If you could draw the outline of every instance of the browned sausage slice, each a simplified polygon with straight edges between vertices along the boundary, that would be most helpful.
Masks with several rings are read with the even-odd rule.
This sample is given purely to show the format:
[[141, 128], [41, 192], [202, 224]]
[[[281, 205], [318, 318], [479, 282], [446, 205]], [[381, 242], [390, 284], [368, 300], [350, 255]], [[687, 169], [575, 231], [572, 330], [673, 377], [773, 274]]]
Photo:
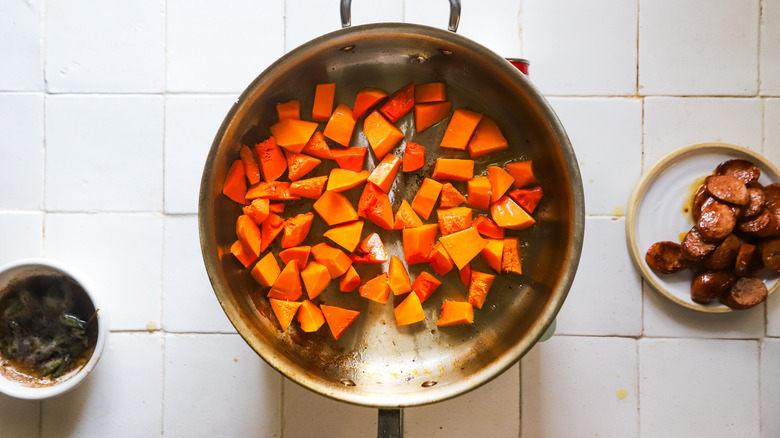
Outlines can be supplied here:
[[688, 261], [681, 255], [681, 246], [675, 242], [667, 241], [661, 241], [653, 244], [648, 250], [645, 257], [645, 261], [652, 270], [660, 274], [670, 274], [682, 271], [686, 269], [688, 265]]
[[756, 246], [748, 243], [742, 243], [739, 248], [735, 262], [735, 266], [734, 271], [737, 276], [743, 277], [751, 275], [756, 268], [756, 264], [754, 258]]
[[749, 161], [741, 159], [733, 159], [719, 164], [716, 169], [716, 175], [724, 175], [733, 176], [741, 180], [746, 185], [753, 185], [757, 183], [761, 173], [759, 168]]
[[768, 294], [768, 291], [764, 283], [761, 279], [754, 277], [742, 277], [737, 280], [729, 290], [729, 291], [720, 297], [721, 302], [732, 309], [739, 310], [747, 309], [756, 306], [765, 300]]
[[692, 203], [691, 211], [694, 221], [698, 221], [701, 214], [702, 209], [707, 203], [712, 201], [713, 198], [711, 196], [706, 190], [704, 184], [702, 184], [697, 191], [694, 196]]
[[682, 243], [682, 254], [687, 260], [696, 261], [702, 260], [716, 249], [717, 245], [714, 243], [709, 243], [705, 241], [696, 227], [694, 226], [685, 236]]
[[748, 193], [749, 201], [743, 209], [742, 215], [741, 219], [751, 219], [756, 217], [761, 211], [764, 207], [765, 201], [766, 199], [762, 188], [749, 188]]
[[698, 229], [704, 239], [711, 241], [719, 241], [723, 239], [731, 233], [736, 225], [736, 214], [727, 204], [717, 201], [713, 201], [703, 206], [702, 212], [697, 223]]
[[730, 269], [734, 267], [737, 254], [741, 243], [740, 239], [733, 234], [729, 234], [715, 249], [707, 260], [705, 264], [708, 269], [717, 270]]
[[764, 187], [764, 192], [766, 200], [765, 202], [768, 204], [775, 201], [780, 201], [780, 184], [772, 184]]
[[691, 299], [695, 302], [702, 304], [706, 304], [728, 292], [736, 280], [736, 278], [732, 273], [724, 271], [707, 271], [695, 277], [691, 284]]
[[757, 247], [764, 266], [773, 271], [780, 272], [780, 238], [763, 240]]
[[705, 178], [705, 188], [710, 194], [716, 198], [726, 202], [738, 205], [744, 205], [748, 203], [749, 199], [747, 188], [744, 182], [734, 176], [726, 175], [714, 175]]
[[754, 219], [739, 223], [737, 228], [741, 232], [754, 235], [758, 237], [767, 237], [776, 234], [780, 228], [780, 223], [775, 215], [767, 209], [763, 209], [759, 215]]

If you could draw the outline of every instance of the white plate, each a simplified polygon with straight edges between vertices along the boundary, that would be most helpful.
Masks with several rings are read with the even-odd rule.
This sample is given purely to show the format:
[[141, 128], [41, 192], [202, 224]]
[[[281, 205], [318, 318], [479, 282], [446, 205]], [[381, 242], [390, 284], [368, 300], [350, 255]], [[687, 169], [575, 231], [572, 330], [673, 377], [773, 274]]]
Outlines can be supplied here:
[[[690, 285], [694, 276], [690, 270], [670, 275], [658, 275], [649, 268], [645, 261], [645, 254], [653, 243], [666, 240], [677, 242], [694, 225], [691, 215], [686, 207], [690, 207], [692, 195], [706, 176], [712, 174], [719, 163], [732, 159], [746, 159], [758, 166], [761, 171], [760, 183], [764, 185], [780, 182], [780, 171], [762, 156], [746, 148], [722, 143], [701, 143], [683, 148], [669, 154], [661, 159], [642, 175], [630, 198], [626, 215], [626, 229], [629, 251], [634, 263], [648, 282], [659, 292], [676, 303], [688, 308], [700, 311], [713, 313], [730, 312], [730, 308], [718, 302], [704, 305], [693, 302], [690, 297]], [[765, 282], [770, 293], [776, 289], [780, 281], [777, 274], [765, 269], [759, 275]]]

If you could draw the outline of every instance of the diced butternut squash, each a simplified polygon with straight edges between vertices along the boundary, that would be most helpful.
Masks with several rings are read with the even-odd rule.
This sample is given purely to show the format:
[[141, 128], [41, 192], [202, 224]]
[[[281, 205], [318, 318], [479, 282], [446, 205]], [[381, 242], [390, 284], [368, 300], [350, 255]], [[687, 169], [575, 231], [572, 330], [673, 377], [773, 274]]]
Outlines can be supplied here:
[[279, 257], [285, 265], [293, 260], [297, 261], [299, 267], [302, 266], [306, 266], [308, 263], [309, 256], [311, 252], [311, 246], [297, 246], [280, 251], [278, 255]]
[[508, 143], [497, 124], [490, 118], [485, 116], [480, 121], [476, 128], [472, 137], [467, 146], [468, 151], [471, 158], [476, 158], [494, 152], [506, 149], [508, 148]]
[[418, 133], [423, 131], [445, 119], [450, 112], [453, 104], [449, 101], [444, 101], [446, 102], [424, 103], [416, 104], [414, 108], [415, 122], [415, 128]]
[[463, 268], [467, 264], [487, 245], [487, 241], [481, 237], [475, 228], [472, 227], [465, 230], [459, 231], [440, 238], [441, 242], [459, 269]]
[[257, 224], [247, 215], [240, 215], [237, 220], [236, 225], [236, 234], [238, 239], [247, 251], [254, 256], [255, 260], [262, 252], [262, 238], [261, 231]]
[[308, 300], [303, 300], [297, 314], [297, 319], [301, 327], [304, 332], [316, 332], [325, 322], [324, 316], [320, 308]]
[[461, 150], [465, 150], [478, 124], [483, 116], [481, 114], [463, 109], [456, 109], [453, 113], [440, 144], [441, 147]]
[[419, 103], [434, 102], [439, 102], [447, 100], [447, 94], [446, 85], [442, 82], [434, 82], [425, 84], [417, 85], [414, 90], [414, 98], [415, 104]]
[[328, 138], [345, 147], [349, 147], [356, 122], [353, 118], [352, 110], [346, 105], [340, 103], [333, 112], [324, 129], [323, 134]]
[[243, 164], [246, 177], [250, 184], [255, 184], [260, 181], [261, 177], [259, 166], [256, 160], [253, 151], [248, 147], [243, 144], [240, 148], [240, 157]]
[[328, 83], [324, 84], [318, 84], [315, 89], [315, 93], [312, 110], [312, 120], [316, 122], [327, 122], [331, 116], [333, 109], [335, 94], [335, 83]]
[[340, 168], [357, 172], [361, 172], [365, 158], [368, 149], [364, 147], [350, 147], [346, 149], [331, 150], [333, 158], [337, 163]]
[[321, 163], [321, 160], [301, 153], [297, 153], [285, 150], [285, 154], [288, 170], [288, 176], [291, 181], [295, 181], [298, 180], [307, 174]]
[[468, 293], [468, 302], [474, 307], [481, 309], [484, 304], [485, 300], [495, 278], [494, 275], [472, 270]]
[[314, 132], [314, 133], [304, 147], [301, 152], [321, 159], [334, 159], [330, 148], [322, 132], [318, 130]]
[[392, 124], [411, 111], [414, 105], [415, 87], [414, 82], [407, 84], [395, 92], [388, 98], [387, 102], [380, 106], [379, 110]]
[[405, 135], [377, 111], [373, 111], [364, 121], [363, 131], [376, 157], [380, 160], [397, 145], [398, 145]]
[[475, 177], [468, 181], [467, 186], [468, 206], [477, 209], [486, 209], [490, 207], [491, 187], [488, 177]]
[[234, 201], [241, 204], [249, 204], [249, 201], [245, 197], [247, 190], [246, 174], [244, 168], [243, 162], [239, 159], [234, 161], [229, 169], [224, 183], [222, 193]]
[[437, 278], [425, 271], [422, 271], [412, 284], [412, 290], [413, 294], [417, 295], [421, 303], [426, 300], [437, 290], [441, 283]]
[[421, 169], [425, 163], [425, 147], [419, 144], [412, 142], [407, 142], [403, 156], [403, 167], [402, 165], [403, 172], [409, 172]]
[[268, 199], [254, 199], [250, 204], [242, 208], [243, 213], [251, 218], [256, 224], [260, 225], [266, 219], [270, 212], [270, 203]]
[[436, 162], [433, 173], [432, 178], [439, 181], [443, 180], [464, 181], [468, 181], [474, 177], [474, 161], [469, 159], [454, 159], [438, 158]]
[[299, 269], [298, 265], [296, 261], [292, 261], [287, 263], [273, 284], [268, 294], [269, 298], [281, 299], [291, 301], [297, 300], [302, 294], [302, 288]]
[[286, 331], [293, 319], [296, 315], [301, 305], [300, 302], [275, 299], [271, 298], [269, 301], [272, 309], [281, 327], [282, 331]]
[[231, 246], [230, 251], [239, 261], [245, 268], [252, 264], [257, 258], [257, 257], [253, 255], [251, 251], [247, 250], [244, 246], [240, 241], [236, 240]]
[[530, 215], [508, 196], [504, 196], [490, 206], [491, 216], [497, 225], [504, 228], [518, 230], [526, 229], [536, 222]]
[[348, 256], [344, 252], [325, 243], [321, 243], [312, 247], [312, 255], [317, 262], [326, 266], [330, 274], [332, 279], [334, 279], [344, 274], [348, 270], [352, 263]]
[[323, 233], [323, 236], [329, 239], [349, 252], [354, 252], [358, 244], [359, 244], [364, 222], [360, 220], [335, 226]]
[[338, 340], [343, 333], [356, 319], [360, 313], [359, 311], [352, 310], [334, 306], [320, 305], [324, 317], [335, 340]]
[[310, 212], [299, 214], [286, 220], [285, 223], [281, 244], [281, 248], [291, 248], [300, 245], [308, 235], [314, 218], [314, 213]]
[[294, 152], [301, 152], [318, 127], [317, 123], [301, 120], [287, 118], [281, 120], [270, 127], [271, 134], [276, 140], [278, 146]]
[[412, 208], [410, 204], [404, 199], [401, 204], [395, 215], [395, 221], [394, 219], [393, 229], [398, 229], [411, 228], [423, 225], [422, 221], [417, 214]]
[[519, 240], [517, 237], [504, 238], [503, 251], [501, 269], [501, 273], [509, 273], [522, 274]]
[[331, 282], [331, 278], [327, 268], [323, 265], [314, 261], [312, 261], [306, 265], [304, 269], [301, 270], [300, 274], [309, 299], [313, 299], [319, 295]]
[[542, 187], [537, 186], [530, 189], [519, 189], [513, 190], [506, 194], [514, 200], [514, 201], [530, 214], [532, 214], [538, 205], [543, 195]]
[[262, 223], [261, 230], [262, 241], [261, 252], [265, 251], [274, 240], [283, 230], [285, 222], [284, 220], [274, 213], [269, 213], [269, 214], [265, 221]]
[[441, 277], [453, 269], [454, 263], [452, 259], [444, 248], [441, 243], [437, 243], [432, 250], [431, 254], [429, 256], [429, 262], [434, 271]]
[[250, 187], [247, 191], [246, 198], [248, 199], [265, 198], [271, 200], [292, 200], [300, 198], [290, 195], [290, 187], [291, 183], [286, 181], [274, 181], [270, 182], [260, 181], [259, 183]]
[[389, 94], [383, 90], [374, 88], [364, 88], [358, 92], [353, 108], [353, 119], [356, 120], [363, 117], [371, 108], [382, 100]]
[[367, 182], [359, 200], [358, 207], [358, 215], [368, 219], [382, 228], [387, 229], [393, 229], [393, 213], [391, 204], [388, 195], [373, 183]]
[[318, 200], [314, 202], [313, 207], [316, 212], [322, 217], [329, 226], [332, 226], [357, 220], [358, 216], [348, 199], [342, 194], [338, 192], [326, 190]]
[[359, 288], [359, 293], [362, 297], [381, 303], [385, 303], [389, 296], [390, 291], [387, 279], [387, 273], [383, 273], [366, 282], [366, 283]]
[[403, 326], [423, 321], [425, 317], [424, 312], [419, 297], [415, 294], [409, 294], [394, 310], [397, 326]]
[[503, 250], [504, 243], [503, 239], [487, 239], [487, 245], [482, 249], [481, 254], [487, 265], [499, 273], [501, 274]]
[[357, 272], [352, 265], [347, 269], [347, 272], [342, 275], [339, 282], [339, 290], [342, 292], [350, 292], [359, 286], [361, 280]]
[[[285, 204], [284, 202], [270, 202], [269, 207], [269, 212], [279, 214], [284, 212], [284, 208]], [[298, 196], [296, 195], [292, 195], [291, 193], [291, 196]], [[291, 186], [292, 188], [292, 183]]]
[[429, 218], [441, 191], [443, 184], [430, 178], [425, 178], [414, 198], [411, 204], [412, 209], [426, 220]]
[[491, 203], [498, 201], [514, 183], [514, 179], [507, 171], [500, 167], [496, 166], [488, 166], [488, 176], [491, 186]]
[[287, 163], [281, 148], [278, 147], [275, 137], [270, 137], [254, 147], [256, 152], [263, 179], [267, 182], [275, 181], [287, 170]]
[[508, 172], [515, 179], [513, 186], [516, 188], [521, 188], [538, 182], [533, 170], [533, 164], [531, 160], [526, 160], [524, 161], [519, 161], [507, 163], [505, 167]]
[[447, 182], [443, 184], [442, 189], [440, 195], [440, 207], [445, 208], [456, 207], [468, 201], [466, 199], [451, 183]]
[[358, 248], [357, 253], [349, 255], [353, 262], [366, 263], [383, 263], [388, 261], [388, 255], [380, 237], [377, 233], [373, 233], [363, 240]]
[[470, 283], [471, 269], [470, 265], [468, 264], [463, 267], [464, 268], [459, 269], [459, 278], [461, 282], [464, 286], [468, 287]]
[[394, 295], [399, 295], [411, 292], [411, 285], [409, 276], [401, 260], [396, 255], [391, 255], [388, 272], [388, 284]]
[[328, 180], [328, 176], [319, 176], [321, 177], [316, 177], [294, 181], [290, 185], [289, 192], [290, 196], [312, 199], [318, 199], [324, 191], [326, 184]]
[[504, 239], [505, 230], [497, 225], [493, 220], [486, 216], [480, 215], [474, 220], [473, 225], [481, 235], [492, 238], [499, 239]]
[[437, 233], [439, 228], [437, 224], [427, 224], [412, 228], [406, 228], [402, 230], [403, 246], [405, 261], [407, 265], [418, 263], [428, 262], [430, 253], [433, 248]]
[[250, 273], [255, 280], [261, 285], [267, 287], [271, 287], [279, 276], [281, 270], [272, 252], [268, 252], [253, 268]]
[[441, 327], [446, 326], [469, 324], [473, 323], [473, 306], [467, 302], [443, 301], [442, 308], [439, 319], [437, 321], [437, 326]]
[[277, 103], [276, 108], [279, 121], [286, 118], [300, 119], [300, 104], [299, 100], [292, 100], [282, 103]]
[[365, 182], [370, 174], [370, 172], [364, 170], [358, 171], [354, 171], [341, 168], [333, 168], [330, 173], [325, 191], [330, 191], [341, 192], [355, 187]]
[[467, 207], [453, 207], [455, 208], [439, 209], [437, 211], [437, 216], [441, 234], [443, 236], [467, 229], [472, 226], [472, 209]]
[[401, 159], [391, 154], [387, 154], [376, 166], [369, 176], [367, 180], [373, 183], [386, 193], [389, 193], [394, 181], [396, 175], [401, 166], [402, 162]]

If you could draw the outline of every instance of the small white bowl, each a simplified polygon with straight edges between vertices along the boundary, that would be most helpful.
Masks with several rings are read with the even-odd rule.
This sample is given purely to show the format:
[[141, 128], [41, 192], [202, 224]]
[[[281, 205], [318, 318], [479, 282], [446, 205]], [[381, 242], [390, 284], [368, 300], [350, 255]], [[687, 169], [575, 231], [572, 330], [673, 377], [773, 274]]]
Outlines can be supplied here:
[[24, 383], [17, 379], [6, 377], [6, 373], [0, 372], [0, 393], [22, 399], [44, 399], [60, 395], [74, 388], [86, 378], [93, 370], [99, 361], [109, 333], [108, 313], [102, 304], [96, 290], [84, 276], [72, 268], [60, 262], [47, 259], [25, 259], [9, 263], [0, 267], [0, 298], [7, 290], [8, 283], [43, 274], [64, 274], [72, 279], [81, 286], [97, 311], [96, 315], [97, 325], [97, 338], [94, 350], [88, 361], [82, 367], [67, 373], [44, 386], [32, 383]]

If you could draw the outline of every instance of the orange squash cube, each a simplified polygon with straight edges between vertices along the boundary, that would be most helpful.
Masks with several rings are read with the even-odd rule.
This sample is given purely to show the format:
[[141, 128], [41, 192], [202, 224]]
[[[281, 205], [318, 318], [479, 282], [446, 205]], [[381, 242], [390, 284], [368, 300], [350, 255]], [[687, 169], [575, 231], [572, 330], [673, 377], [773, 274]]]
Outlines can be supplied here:
[[489, 291], [496, 276], [490, 274], [484, 273], [478, 271], [472, 270], [468, 293], [468, 302], [474, 307], [481, 309], [485, 301]]
[[394, 295], [399, 295], [411, 292], [411, 284], [409, 276], [401, 260], [396, 255], [391, 255], [388, 272], [388, 284]]
[[488, 176], [491, 186], [491, 203], [498, 201], [514, 183], [514, 179], [505, 169], [495, 166], [488, 166]]
[[323, 132], [324, 136], [345, 147], [349, 147], [356, 122], [353, 118], [352, 110], [347, 106], [343, 104], [339, 104], [333, 112]]
[[508, 148], [508, 143], [497, 124], [490, 118], [485, 116], [481, 119], [474, 132], [472, 137], [467, 146], [468, 151], [471, 158], [476, 158], [494, 152], [506, 149]]
[[363, 131], [376, 157], [380, 160], [397, 145], [398, 145], [405, 135], [377, 111], [373, 111], [364, 121]]
[[467, 185], [468, 205], [470, 207], [480, 209], [486, 209], [490, 207], [491, 187], [488, 177], [475, 177], [468, 181]]
[[314, 132], [314, 133], [304, 147], [301, 152], [321, 159], [334, 159], [330, 148], [322, 132], [318, 130]]
[[315, 88], [315, 92], [312, 110], [312, 120], [315, 122], [327, 122], [331, 116], [335, 97], [335, 83], [327, 83], [325, 84], [318, 84]]
[[291, 200], [298, 199], [290, 194], [290, 187], [291, 183], [286, 181], [275, 181], [269, 182], [261, 181], [257, 184], [252, 186], [247, 190], [246, 199], [252, 199], [263, 198], [271, 200]]
[[423, 225], [422, 221], [417, 214], [412, 208], [410, 204], [404, 199], [396, 213], [394, 222], [393, 229], [398, 229], [411, 228]]
[[300, 179], [307, 174], [321, 163], [321, 160], [301, 153], [297, 153], [286, 150], [284, 151], [287, 163], [288, 173], [288, 178], [293, 182]]
[[425, 163], [425, 147], [417, 143], [411, 142], [407, 142], [404, 151], [402, 168], [403, 172], [411, 172], [422, 168]]
[[363, 147], [350, 147], [346, 149], [331, 150], [333, 158], [337, 163], [340, 168], [358, 172], [362, 171], [363, 165], [367, 151], [367, 148]]
[[396, 175], [401, 166], [402, 162], [401, 159], [391, 154], [387, 154], [377, 165], [367, 178], [368, 181], [373, 183], [386, 193], [389, 193], [394, 181]]
[[323, 265], [314, 261], [312, 261], [306, 265], [304, 269], [300, 271], [300, 275], [307, 292], [309, 299], [313, 299], [319, 295], [331, 282], [331, 278], [327, 268]]
[[414, 98], [415, 104], [430, 102], [439, 102], [447, 100], [447, 95], [446, 84], [442, 82], [434, 82], [425, 84], [417, 85], [414, 90]]
[[255, 145], [255, 151], [264, 181], [269, 182], [274, 181], [280, 177], [287, 170], [287, 161], [281, 149], [277, 144], [276, 139], [272, 136], [262, 142]]
[[501, 268], [501, 273], [509, 273], [522, 274], [519, 239], [515, 237], [512, 237], [503, 239], [503, 248]]
[[413, 82], [407, 84], [395, 92], [388, 98], [387, 102], [382, 105], [379, 110], [392, 124], [411, 111], [414, 105], [415, 85]]
[[442, 305], [440, 316], [436, 325], [440, 327], [467, 324], [472, 324], [474, 315], [473, 312], [473, 307], [470, 303], [466, 302], [444, 301]]
[[412, 284], [412, 290], [413, 294], [417, 295], [420, 301], [423, 302], [429, 298], [442, 283], [437, 278], [425, 271], [420, 273]]
[[402, 230], [403, 246], [405, 261], [407, 265], [418, 263], [428, 262], [430, 254], [433, 248], [437, 233], [439, 228], [437, 224], [427, 224], [412, 228], [406, 228]]
[[324, 316], [321, 309], [308, 300], [303, 300], [297, 314], [297, 319], [300, 324], [301, 328], [304, 332], [316, 332], [325, 322]]
[[487, 265], [499, 273], [501, 274], [503, 250], [504, 243], [503, 239], [487, 239], [487, 245], [482, 249], [481, 254]]
[[250, 204], [242, 208], [243, 213], [251, 218], [255, 223], [259, 225], [263, 223], [270, 213], [270, 203], [268, 199], [259, 199], [253, 199]]
[[278, 277], [281, 271], [277, 262], [272, 252], [269, 252], [254, 266], [250, 273], [255, 280], [261, 285], [267, 287], [271, 287]]
[[493, 220], [484, 215], [480, 215], [474, 220], [473, 225], [481, 235], [497, 239], [504, 239], [505, 230], [497, 225]]
[[460, 231], [464, 230], [472, 226], [472, 209], [467, 207], [452, 207], [454, 208], [440, 209], [437, 210], [437, 217], [440, 229], [441, 235], [444, 236]]
[[268, 247], [283, 230], [285, 222], [284, 220], [274, 213], [269, 213], [269, 214], [265, 221], [262, 223], [261, 230], [262, 241], [261, 252], [265, 251]]
[[282, 331], [286, 331], [293, 319], [296, 315], [301, 305], [300, 302], [275, 299], [271, 298], [269, 301], [272, 309], [281, 327]]
[[300, 119], [300, 104], [299, 100], [292, 100], [282, 103], [277, 103], [276, 108], [279, 121], [280, 120], [285, 118]]
[[239, 151], [241, 160], [243, 164], [246, 177], [250, 184], [255, 184], [259, 182], [261, 178], [260, 169], [254, 154], [250, 148], [242, 144]]
[[361, 312], [334, 306], [320, 305], [324, 317], [335, 340], [338, 340], [343, 333], [356, 319]]
[[440, 195], [440, 207], [445, 208], [456, 207], [468, 201], [466, 199], [451, 183], [447, 182], [443, 184], [442, 189]]
[[245, 249], [243, 244], [237, 240], [231, 245], [230, 251], [239, 261], [244, 267], [249, 267], [257, 258], [249, 251]]
[[316, 177], [295, 181], [290, 184], [289, 192], [290, 196], [312, 199], [318, 199], [323, 192], [328, 180], [328, 176], [319, 176], [321, 177]]
[[461, 150], [465, 150], [478, 124], [482, 118], [482, 114], [477, 113], [463, 109], [455, 109], [440, 144], [441, 147]]
[[288, 118], [281, 120], [269, 128], [278, 145], [279, 146], [294, 152], [301, 152], [318, 127], [317, 123], [294, 119]]
[[323, 233], [323, 236], [329, 239], [349, 252], [354, 252], [358, 244], [359, 244], [364, 222], [360, 220], [335, 226]]
[[465, 230], [460, 231], [441, 237], [440, 240], [444, 247], [452, 258], [458, 268], [461, 269], [473, 259], [487, 245], [487, 241], [479, 234], [475, 228], [472, 227]]
[[278, 255], [279, 257], [285, 265], [294, 260], [297, 261], [299, 267], [307, 265], [309, 257], [311, 250], [311, 246], [297, 246], [280, 251]]
[[515, 179], [513, 186], [516, 188], [521, 188], [538, 182], [533, 170], [533, 164], [531, 160], [527, 160], [523, 161], [511, 162], [505, 165], [507, 172]]
[[307, 237], [313, 221], [314, 215], [311, 211], [307, 213], [300, 214], [285, 221], [281, 245], [282, 248], [291, 248], [300, 245], [303, 241]]
[[236, 225], [236, 232], [238, 239], [247, 251], [254, 256], [255, 260], [262, 252], [262, 238], [261, 231], [257, 224], [247, 215], [240, 215], [237, 220]]
[[367, 182], [362, 193], [358, 203], [358, 215], [367, 219], [384, 229], [393, 229], [393, 213], [391, 204], [388, 195], [377, 186], [371, 182]]
[[302, 287], [300, 277], [299, 269], [296, 261], [292, 261], [286, 264], [273, 284], [267, 296], [271, 298], [293, 301], [297, 300], [302, 294]]
[[527, 212], [531, 215], [538, 205], [543, 195], [542, 187], [537, 186], [530, 189], [516, 189], [506, 194], [511, 198]]
[[424, 103], [416, 104], [414, 108], [415, 122], [415, 128], [418, 133], [423, 131], [437, 124], [446, 118], [449, 114], [453, 104], [449, 101], [444, 101], [446, 102]]
[[438, 158], [436, 162], [432, 175], [433, 179], [438, 180], [467, 181], [474, 177], [474, 161], [469, 159], [456, 159]]
[[363, 117], [371, 108], [382, 100], [389, 94], [383, 90], [374, 88], [364, 88], [359, 91], [356, 97], [353, 107], [353, 119], [356, 120]]
[[360, 286], [359, 291], [360, 296], [381, 303], [385, 303], [389, 296], [390, 289], [387, 280], [387, 273], [383, 273], [363, 284], [365, 285]]
[[468, 264], [463, 267], [464, 268], [459, 269], [459, 278], [461, 282], [464, 286], [468, 287], [470, 283], [471, 269], [470, 265]]
[[535, 223], [535, 220], [515, 202], [509, 196], [504, 196], [491, 205], [490, 208], [492, 218], [498, 226], [509, 229], [520, 230], [528, 228]]
[[339, 283], [339, 290], [342, 292], [350, 292], [359, 286], [361, 280], [357, 272], [352, 265], [347, 270], [341, 277]]
[[424, 321], [424, 314], [419, 297], [415, 294], [409, 294], [394, 310], [397, 325], [402, 326]]
[[318, 200], [313, 203], [313, 208], [329, 226], [332, 226], [357, 220], [358, 216], [348, 199], [342, 194], [338, 192], [326, 190]]
[[442, 245], [441, 243], [437, 243], [432, 250], [429, 256], [430, 264], [436, 274], [442, 276], [452, 270], [454, 266], [454, 262]]
[[246, 175], [243, 162], [239, 159], [234, 161], [228, 171], [223, 187], [222, 193], [229, 198], [234, 201], [241, 204], [249, 204], [249, 201], [245, 197], [247, 189]]
[[430, 214], [433, 209], [441, 191], [443, 184], [430, 178], [425, 178], [414, 198], [411, 204], [412, 209], [421, 216], [427, 220], [430, 216]]
[[354, 171], [341, 168], [333, 168], [329, 174], [326, 191], [330, 191], [341, 192], [355, 187], [365, 182], [370, 174], [369, 172], [364, 170], [358, 171]]
[[372, 233], [365, 239], [361, 243], [356, 254], [351, 254], [350, 257], [353, 262], [366, 263], [383, 263], [388, 261], [388, 255], [380, 236], [376, 233]]
[[352, 264], [352, 262], [344, 252], [325, 243], [321, 243], [312, 247], [311, 254], [317, 262], [327, 267], [332, 279], [334, 279], [344, 274]]

